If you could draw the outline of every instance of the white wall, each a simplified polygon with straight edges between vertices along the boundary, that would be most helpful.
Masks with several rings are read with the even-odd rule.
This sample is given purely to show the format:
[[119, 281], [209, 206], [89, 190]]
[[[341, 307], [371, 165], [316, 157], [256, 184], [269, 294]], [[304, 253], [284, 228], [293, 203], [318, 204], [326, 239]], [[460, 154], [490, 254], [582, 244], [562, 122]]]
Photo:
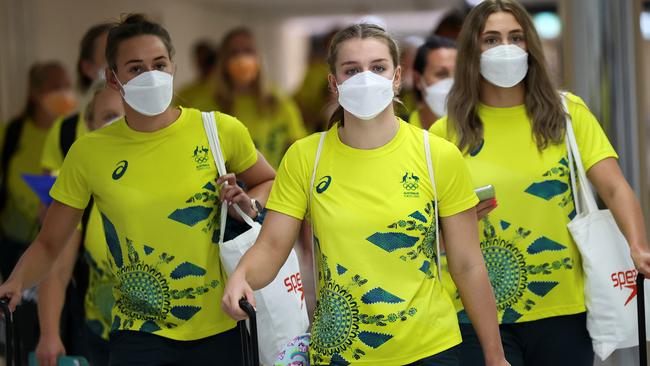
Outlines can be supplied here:
[[29, 66], [34, 62], [54, 59], [63, 61], [71, 75], [75, 75], [75, 65], [78, 55], [79, 42], [87, 28], [99, 22], [118, 20], [121, 14], [132, 12], [142, 12], [164, 25], [171, 34], [176, 50], [177, 73], [175, 79], [177, 86], [189, 81], [193, 76], [191, 57], [191, 47], [194, 41], [204, 38], [218, 41], [228, 29], [243, 22], [242, 18], [235, 14], [223, 12], [219, 8], [200, 2], [165, 0], [142, 0], [136, 1], [122, 0], [100, 1], [69, 0], [63, 1], [38, 0], [0, 0], [0, 74], [0, 121], [4, 121], [19, 112], [23, 105], [26, 93], [26, 76]]

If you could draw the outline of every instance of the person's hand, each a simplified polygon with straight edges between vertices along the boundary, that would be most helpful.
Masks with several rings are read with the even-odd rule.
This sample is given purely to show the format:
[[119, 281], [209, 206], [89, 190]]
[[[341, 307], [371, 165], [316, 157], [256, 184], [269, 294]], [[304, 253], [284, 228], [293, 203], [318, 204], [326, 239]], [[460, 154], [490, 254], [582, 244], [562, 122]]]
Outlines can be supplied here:
[[221, 177], [217, 180], [217, 184], [221, 186], [220, 199], [223, 204], [227, 204], [229, 209], [229, 215], [237, 220], [242, 221], [241, 217], [236, 212], [232, 204], [237, 204], [243, 212], [253, 219], [257, 217], [257, 213], [252, 206], [251, 199], [237, 183], [235, 174], [230, 173]]
[[222, 309], [232, 318], [238, 321], [245, 319], [249, 316], [240, 308], [239, 300], [245, 297], [254, 308], [256, 305], [254, 295], [252, 289], [246, 280], [244, 274], [240, 271], [235, 271], [229, 278], [224, 291], [224, 295], [222, 301]]
[[477, 206], [477, 215], [478, 221], [482, 219], [498, 206], [497, 200], [495, 199], [490, 199], [488, 200], [480, 201]]
[[58, 334], [52, 335], [47, 335], [41, 334], [38, 344], [35, 351], [39, 366], [57, 366], [57, 358], [66, 354], [64, 346]]
[[6, 298], [9, 303], [8, 305], [12, 312], [15, 311], [16, 306], [20, 303], [21, 298], [23, 289], [21, 284], [11, 278], [1, 285], [0, 286], [0, 299]]
[[632, 249], [631, 254], [633, 261], [637, 270], [647, 277], [650, 277], [650, 251], [646, 248], [642, 248], [640, 249]]

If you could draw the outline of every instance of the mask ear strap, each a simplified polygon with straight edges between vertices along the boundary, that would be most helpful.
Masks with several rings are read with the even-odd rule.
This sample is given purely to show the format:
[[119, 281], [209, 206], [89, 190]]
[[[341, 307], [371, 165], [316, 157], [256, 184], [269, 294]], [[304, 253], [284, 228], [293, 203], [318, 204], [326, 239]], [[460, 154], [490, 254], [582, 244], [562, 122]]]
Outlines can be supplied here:
[[120, 92], [121, 96], [124, 97], [125, 95], [124, 88], [123, 84], [122, 84], [117, 76], [115, 71], [112, 68], [111, 71], [113, 75], [114, 76], [116, 81], [119, 85], [121, 89]]

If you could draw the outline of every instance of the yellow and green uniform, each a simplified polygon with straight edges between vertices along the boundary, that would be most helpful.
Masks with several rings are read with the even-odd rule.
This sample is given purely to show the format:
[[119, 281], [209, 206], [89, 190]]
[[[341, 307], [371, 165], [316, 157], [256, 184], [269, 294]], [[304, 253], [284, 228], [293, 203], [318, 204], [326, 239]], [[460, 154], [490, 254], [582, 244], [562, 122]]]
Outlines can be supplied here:
[[208, 99], [214, 98], [216, 88], [216, 84], [212, 78], [205, 80], [200, 80], [192, 82], [182, 87], [176, 94], [174, 104], [177, 105], [181, 105], [200, 109], [201, 105], [195, 105], [195, 103]]
[[[219, 307], [226, 279], [219, 260], [218, 238], [219, 226], [219, 191], [215, 181], [217, 174], [199, 111], [182, 107], [180, 117], [170, 125], [158, 131], [147, 133], [132, 130], [123, 119], [84, 136], [72, 146], [51, 193], [54, 199], [75, 208], [84, 209], [91, 195], [101, 215], [108, 251], [108, 264], [115, 278], [112, 330], [132, 330], [152, 333], [175, 340], [192, 340], [204, 338], [233, 328], [236, 324]], [[216, 112], [216, 118], [222, 150], [228, 171], [238, 174], [252, 167], [257, 162], [257, 153], [246, 128], [233, 117]]]
[[420, 110], [416, 109], [412, 111], [409, 116], [408, 123], [419, 128], [422, 128], [422, 125], [419, 111]]
[[[495, 108], [480, 104], [477, 113], [484, 125], [484, 138], [479, 148], [464, 155], [476, 187], [493, 184], [499, 206], [480, 222], [481, 247], [497, 302], [500, 323], [515, 323], [584, 312], [583, 277], [580, 254], [565, 225], [575, 216], [566, 147], [564, 143], [552, 145], [540, 152], [532, 136], [531, 122], [523, 105], [507, 108]], [[584, 166], [587, 170], [603, 159], [617, 156], [598, 122], [580, 98], [568, 94], [568, 106]], [[448, 120], [444, 118], [434, 124], [431, 131], [456, 143], [456, 133], [448, 131]], [[469, 322], [457, 295], [455, 301], [461, 322]]]
[[327, 76], [330, 72], [329, 65], [321, 60], [316, 62], [310, 62], [308, 66], [302, 83], [299, 89], [295, 92], [294, 98], [303, 112], [303, 118], [305, 119], [306, 125], [312, 133], [326, 128], [326, 122], [324, 114], [324, 110], [328, 103], [330, 93], [329, 89]]
[[[111, 326], [111, 310], [114, 303], [113, 293], [114, 280], [107, 260], [108, 250], [104, 235], [100, 213], [95, 205], [92, 206], [83, 241], [84, 249], [84, 256], [88, 264], [89, 272], [88, 287], [85, 295], [84, 306], [86, 323], [91, 330], [107, 341]], [[56, 122], [48, 133], [41, 161], [42, 167], [50, 171], [53, 175], [57, 175], [63, 163], [63, 154], [60, 143], [61, 135], [61, 120]], [[76, 127], [75, 138], [78, 139], [87, 133], [87, 126], [80, 114]]]
[[[0, 214], [0, 230], [5, 237], [10, 240], [27, 244], [34, 239], [40, 227], [39, 218], [39, 208], [40, 202], [38, 197], [29, 187], [22, 178], [22, 174], [41, 174], [42, 170], [40, 162], [47, 134], [49, 129], [37, 127], [32, 120], [26, 118], [15, 152], [9, 162], [7, 185], [7, 199], [5, 208]], [[4, 139], [6, 124], [0, 131], [0, 145]]]
[[[61, 128], [62, 124], [65, 119], [58, 119], [49, 131], [46, 138], [41, 159], [41, 167], [48, 170], [56, 176], [63, 163], [64, 158], [60, 143], [61, 139]], [[80, 113], [76, 124], [75, 135], [76, 140], [88, 132], [88, 127], [82, 114]]]
[[[309, 189], [320, 134], [316, 134], [296, 142], [288, 151], [280, 167], [267, 205], [270, 209], [302, 220], [307, 214], [313, 223], [316, 252], [320, 270], [319, 293], [312, 331], [311, 348], [312, 364], [353, 364], [378, 366], [407, 364], [449, 349], [461, 341], [453, 304], [438, 280], [436, 265], [434, 199], [424, 150], [423, 131], [400, 120], [397, 135], [384, 146], [369, 150], [356, 149], [341, 143], [336, 124], [327, 134], [317, 170], [312, 197], [312, 207], [308, 211]], [[459, 151], [450, 143], [431, 135], [431, 152], [437, 187], [440, 217], [452, 216], [475, 206], [478, 200], [473, 192], [469, 174]]]
[[[306, 136], [305, 130], [300, 112], [293, 100], [277, 93], [273, 93], [276, 103], [269, 107], [268, 111], [259, 110], [255, 96], [241, 95], [235, 97], [232, 110], [230, 114], [240, 120], [249, 130], [255, 145], [273, 168], [277, 169], [284, 154], [289, 146], [295, 141]], [[220, 106], [212, 98], [198, 103], [203, 110], [219, 110]]]

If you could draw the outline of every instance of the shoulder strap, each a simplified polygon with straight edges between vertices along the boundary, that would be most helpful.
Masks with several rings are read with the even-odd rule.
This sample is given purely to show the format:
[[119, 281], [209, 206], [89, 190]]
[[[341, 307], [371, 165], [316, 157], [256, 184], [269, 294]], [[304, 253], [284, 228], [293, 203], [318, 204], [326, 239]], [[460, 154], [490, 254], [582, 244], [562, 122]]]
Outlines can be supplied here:
[[315, 240], [312, 209], [312, 199], [316, 173], [321, 154], [324, 144], [325, 138], [328, 130], [320, 133], [320, 138], [317, 150], [315, 156], [314, 161], [314, 165], [310, 181], [310, 185], [308, 193], [308, 211], [311, 217], [309, 221], [310, 223], [311, 234], [312, 248], [312, 257], [314, 290], [317, 298], [318, 298], [318, 263], [316, 259], [315, 244]]
[[570, 177], [573, 197], [576, 214], [588, 213], [598, 211], [598, 207], [595, 199], [584, 167], [572, 124], [571, 117], [568, 110], [566, 93], [561, 93], [562, 104], [566, 117], [566, 132], [565, 141], [569, 161]]
[[[204, 127], [212, 154], [220, 177], [227, 174], [224, 158], [222, 152], [218, 135], [218, 131], [214, 112], [202, 112], [202, 118]], [[228, 206], [222, 203], [221, 208], [221, 214], [220, 229], [219, 244], [223, 243], [225, 234], [227, 215], [228, 217]], [[236, 203], [234, 206], [235, 210], [249, 226], [253, 227], [255, 225], [253, 219], [243, 212], [239, 206]]]
[[442, 281], [441, 254], [440, 245], [440, 241], [439, 236], [440, 236], [438, 200], [437, 191], [431, 153], [429, 137], [429, 133], [427, 130], [423, 130], [423, 138], [425, 151], [425, 155], [427, 163], [427, 167], [432, 188], [434, 196], [434, 213], [436, 233], [436, 255], [438, 256], [437, 261], [438, 277], [440, 281]]
[[11, 159], [17, 151], [19, 142], [24, 126], [24, 119], [21, 117], [13, 119], [8, 125], [4, 137], [2, 152], [0, 159], [0, 211], [2, 211], [5, 207], [8, 195], [8, 183], [9, 167]]
[[60, 136], [59, 141], [60, 145], [60, 149], [63, 157], [65, 157], [69, 151], [76, 138], [76, 133], [77, 125], [79, 121], [79, 114], [77, 113], [67, 118], [62, 122], [60, 130]]

